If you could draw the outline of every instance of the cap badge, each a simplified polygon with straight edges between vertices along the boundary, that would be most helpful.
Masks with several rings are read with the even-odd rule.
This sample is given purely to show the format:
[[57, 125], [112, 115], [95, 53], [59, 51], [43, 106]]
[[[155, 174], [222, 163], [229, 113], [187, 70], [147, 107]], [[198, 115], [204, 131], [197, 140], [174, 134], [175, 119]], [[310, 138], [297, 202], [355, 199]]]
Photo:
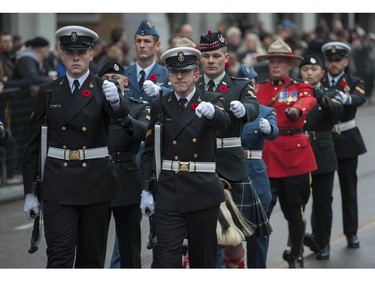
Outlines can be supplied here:
[[251, 73], [250, 72], [250, 70], [248, 66], [247, 65], [244, 69], [247, 74]]
[[225, 40], [223, 35], [221, 34], [219, 34], [218, 37], [219, 41], [223, 43], [224, 43]]
[[76, 32], [72, 32], [71, 35], [71, 41], [73, 42], [77, 42], [78, 41], [78, 37]]
[[317, 62], [315, 58], [310, 58], [310, 63], [312, 64], [316, 64]]
[[149, 28], [152, 28], [152, 24], [148, 21], [147, 20], [147, 24]]
[[119, 71], [119, 66], [116, 64], [114, 64], [114, 69], [115, 71]]
[[184, 53], [181, 51], [177, 53], [177, 57], [178, 61], [182, 63], [182, 61], [183, 63], [185, 58], [184, 57]]
[[336, 46], [332, 46], [331, 50], [333, 52], [331, 53], [336, 53]]

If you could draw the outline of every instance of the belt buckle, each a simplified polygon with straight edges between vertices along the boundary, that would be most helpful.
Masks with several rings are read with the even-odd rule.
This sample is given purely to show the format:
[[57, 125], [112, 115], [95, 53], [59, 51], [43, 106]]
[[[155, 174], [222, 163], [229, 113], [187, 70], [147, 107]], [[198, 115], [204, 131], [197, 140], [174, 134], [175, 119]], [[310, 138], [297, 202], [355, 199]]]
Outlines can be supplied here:
[[78, 150], [69, 150], [69, 160], [80, 160], [80, 151]]
[[189, 172], [189, 168], [190, 162], [179, 162], [179, 166], [178, 171], [180, 172], [182, 171]]

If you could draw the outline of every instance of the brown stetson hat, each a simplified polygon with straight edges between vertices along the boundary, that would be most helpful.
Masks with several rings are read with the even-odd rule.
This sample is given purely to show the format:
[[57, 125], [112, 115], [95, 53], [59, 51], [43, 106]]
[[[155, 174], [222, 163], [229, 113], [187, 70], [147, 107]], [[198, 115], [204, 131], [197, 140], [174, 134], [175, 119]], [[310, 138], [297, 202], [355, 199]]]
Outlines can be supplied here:
[[275, 41], [269, 46], [267, 55], [263, 55], [257, 56], [257, 60], [268, 60], [269, 58], [276, 57], [281, 57], [290, 58], [294, 63], [298, 63], [299, 61], [303, 59], [303, 57], [299, 56], [293, 55], [292, 50], [283, 40], [279, 39]]

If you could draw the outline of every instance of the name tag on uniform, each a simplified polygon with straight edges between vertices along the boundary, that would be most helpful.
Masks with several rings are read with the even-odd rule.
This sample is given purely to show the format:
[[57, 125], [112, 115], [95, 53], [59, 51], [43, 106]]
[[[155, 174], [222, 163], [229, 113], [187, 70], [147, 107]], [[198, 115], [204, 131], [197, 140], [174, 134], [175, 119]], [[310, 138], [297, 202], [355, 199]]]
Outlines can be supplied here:
[[61, 108], [61, 104], [50, 104], [50, 108], [52, 109], [56, 109]]
[[171, 118], [165, 118], [165, 121], [168, 122], [172, 122], [174, 120]]

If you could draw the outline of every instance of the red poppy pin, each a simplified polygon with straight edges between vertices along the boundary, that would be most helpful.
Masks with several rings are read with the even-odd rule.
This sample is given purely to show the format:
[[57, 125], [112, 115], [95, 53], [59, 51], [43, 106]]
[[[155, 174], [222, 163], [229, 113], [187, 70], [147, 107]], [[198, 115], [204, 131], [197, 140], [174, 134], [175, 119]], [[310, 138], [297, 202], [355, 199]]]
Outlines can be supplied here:
[[347, 86], [347, 82], [345, 81], [343, 81], [339, 84], [343, 87]]
[[150, 78], [151, 81], [155, 83], [157, 80], [157, 76], [155, 74], [151, 74], [149, 78]]
[[222, 93], [226, 93], [228, 89], [227, 86], [223, 85], [221, 87], [220, 85], [220, 90]]
[[91, 91], [86, 89], [82, 91], [82, 95], [86, 97], [89, 97], [91, 95]]
[[198, 106], [198, 104], [196, 103], [192, 103], [191, 106], [192, 110], [195, 111]]

